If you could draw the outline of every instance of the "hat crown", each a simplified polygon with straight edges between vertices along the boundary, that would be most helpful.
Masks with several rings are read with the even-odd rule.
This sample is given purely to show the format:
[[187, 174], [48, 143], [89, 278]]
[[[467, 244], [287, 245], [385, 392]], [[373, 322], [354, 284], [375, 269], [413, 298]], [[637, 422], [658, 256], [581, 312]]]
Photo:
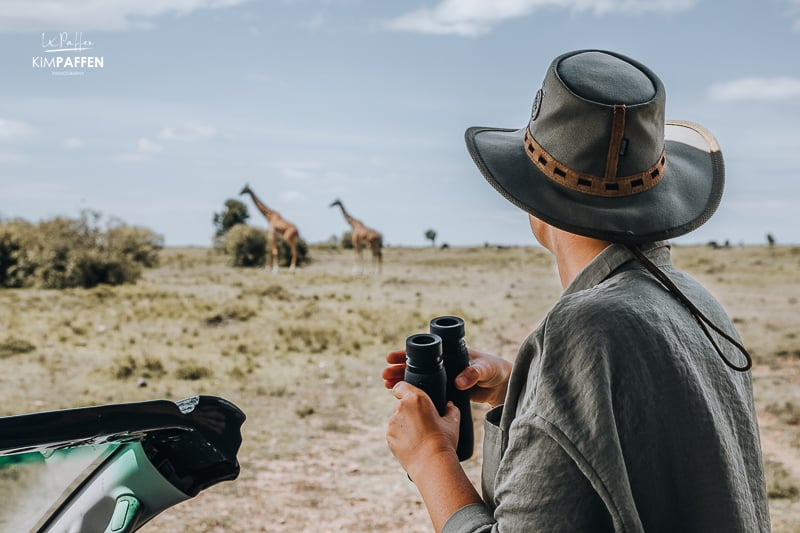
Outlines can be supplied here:
[[474, 127], [466, 129], [465, 140], [470, 154], [486, 180], [509, 201], [546, 223], [572, 233], [613, 242], [641, 243], [672, 238], [689, 232], [706, 222], [719, 205], [724, 186], [724, 164], [719, 145], [707, 129], [693, 122], [664, 120], [665, 90], [659, 78], [645, 66], [620, 54], [596, 50], [581, 50], [560, 55], [551, 64], [536, 96], [528, 125], [520, 129]]
[[652, 100], [656, 94], [656, 88], [651, 80], [639, 69], [629, 63], [607, 53], [596, 51], [589, 51], [566, 57], [557, 64], [555, 72], [567, 87], [578, 96], [591, 101], [608, 105], [622, 104], [627, 105], [641, 104]]
[[665, 91], [659, 78], [644, 66], [624, 56], [604, 51], [586, 50], [565, 54], [555, 59], [548, 70], [528, 128], [533, 138], [558, 162], [576, 172], [592, 176], [605, 176], [611, 141], [615, 107], [625, 106], [624, 126], [615, 176], [624, 177], [643, 172], [652, 167], [660, 158], [664, 147], [664, 125]]

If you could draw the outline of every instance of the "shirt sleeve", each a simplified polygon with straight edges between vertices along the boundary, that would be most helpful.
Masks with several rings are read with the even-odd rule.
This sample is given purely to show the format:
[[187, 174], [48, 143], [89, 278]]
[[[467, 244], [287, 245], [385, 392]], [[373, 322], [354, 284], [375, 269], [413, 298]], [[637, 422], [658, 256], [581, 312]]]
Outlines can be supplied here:
[[501, 462], [495, 482], [495, 508], [493, 512], [489, 506], [478, 504], [467, 505], [452, 515], [445, 524], [442, 533], [497, 533], [564, 532], [576, 533], [581, 532], [601, 533], [613, 531], [612, 520], [601, 499], [572, 459], [553, 439], [540, 429], [529, 425], [513, 429], [508, 448]]

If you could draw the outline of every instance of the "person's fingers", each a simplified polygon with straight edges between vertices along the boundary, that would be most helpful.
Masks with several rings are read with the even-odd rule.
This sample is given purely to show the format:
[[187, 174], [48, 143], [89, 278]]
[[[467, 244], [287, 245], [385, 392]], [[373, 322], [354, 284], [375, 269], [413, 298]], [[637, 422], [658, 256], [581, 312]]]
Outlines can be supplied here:
[[398, 382], [402, 381], [402, 379], [384, 379], [384, 385], [386, 389], [392, 389]]
[[445, 413], [443, 417], [456, 425], [458, 425], [460, 421], [460, 411], [455, 405], [452, 401], [448, 401], [446, 407]]
[[461, 390], [465, 390], [470, 388], [477, 384], [481, 378], [480, 366], [474, 365], [465, 368], [456, 378], [454, 382], [456, 387]]
[[403, 380], [405, 376], [405, 365], [393, 365], [383, 369], [381, 376], [384, 381], [385, 388], [389, 389], [393, 388], [396, 383]]
[[390, 380], [403, 379], [405, 372], [405, 365], [392, 365], [383, 369], [381, 373], [381, 377], [385, 380]]
[[397, 351], [391, 352], [387, 355], [386, 359], [387, 363], [392, 364], [396, 364], [405, 363], [406, 359], [406, 355], [405, 351], [401, 350], [402, 351]]
[[397, 382], [403, 380], [405, 373], [405, 351], [395, 351], [389, 353], [386, 358], [386, 362], [390, 365], [382, 370], [381, 376], [384, 381], [385, 388], [392, 389]]
[[404, 381], [398, 381], [392, 388], [392, 394], [399, 400], [411, 394], [414, 394], [416, 387]]

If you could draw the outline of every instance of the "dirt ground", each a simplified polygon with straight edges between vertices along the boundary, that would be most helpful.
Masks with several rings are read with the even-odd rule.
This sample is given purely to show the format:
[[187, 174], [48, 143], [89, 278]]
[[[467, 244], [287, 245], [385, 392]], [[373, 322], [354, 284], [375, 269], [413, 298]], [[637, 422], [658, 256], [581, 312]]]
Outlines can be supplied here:
[[[152, 399], [179, 399], [196, 394], [214, 394], [231, 400], [245, 411], [240, 478], [214, 487], [157, 517], [142, 531], [233, 532], [315, 531], [398, 532], [431, 531], [430, 523], [419, 496], [386, 447], [383, 431], [394, 401], [379, 379], [386, 352], [402, 347], [407, 335], [426, 331], [429, 319], [452, 313], [466, 319], [468, 345], [512, 359], [521, 341], [539, 322], [561, 291], [550, 256], [540, 248], [387, 248], [381, 275], [353, 275], [353, 251], [311, 248], [312, 263], [293, 273], [227, 267], [224, 258], [207, 249], [166, 249], [160, 267], [149, 271], [137, 285], [79, 290], [0, 290], [0, 415], [94, 404]], [[800, 532], [800, 344], [797, 337], [800, 306], [800, 247], [747, 247], [741, 248], [675, 247], [674, 262], [701, 280], [724, 304], [754, 356], [753, 378], [769, 487], [773, 532]], [[480, 444], [473, 458], [463, 463], [471, 479], [479, 484]], [[473, 403], [477, 443], [485, 409]]]

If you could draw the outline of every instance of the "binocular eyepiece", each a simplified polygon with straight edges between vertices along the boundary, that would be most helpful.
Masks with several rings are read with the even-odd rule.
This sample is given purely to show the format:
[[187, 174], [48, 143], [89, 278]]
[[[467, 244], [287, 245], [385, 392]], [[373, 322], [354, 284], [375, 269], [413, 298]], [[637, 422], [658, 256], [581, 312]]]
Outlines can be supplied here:
[[446, 375], [443, 364], [442, 340], [438, 335], [430, 334], [417, 334], [406, 338], [406, 367], [404, 380], [420, 388], [428, 394], [440, 416], [444, 415], [447, 401], [446, 392]]
[[430, 397], [440, 416], [444, 415], [447, 401], [452, 401], [461, 412], [457, 454], [460, 461], [468, 459], [473, 454], [474, 436], [469, 395], [469, 391], [462, 391], [455, 387], [454, 380], [469, 364], [469, 355], [463, 338], [465, 333], [464, 320], [454, 316], [439, 316], [430, 321], [430, 333], [412, 335], [406, 339], [406, 367], [404, 380], [422, 389]]

